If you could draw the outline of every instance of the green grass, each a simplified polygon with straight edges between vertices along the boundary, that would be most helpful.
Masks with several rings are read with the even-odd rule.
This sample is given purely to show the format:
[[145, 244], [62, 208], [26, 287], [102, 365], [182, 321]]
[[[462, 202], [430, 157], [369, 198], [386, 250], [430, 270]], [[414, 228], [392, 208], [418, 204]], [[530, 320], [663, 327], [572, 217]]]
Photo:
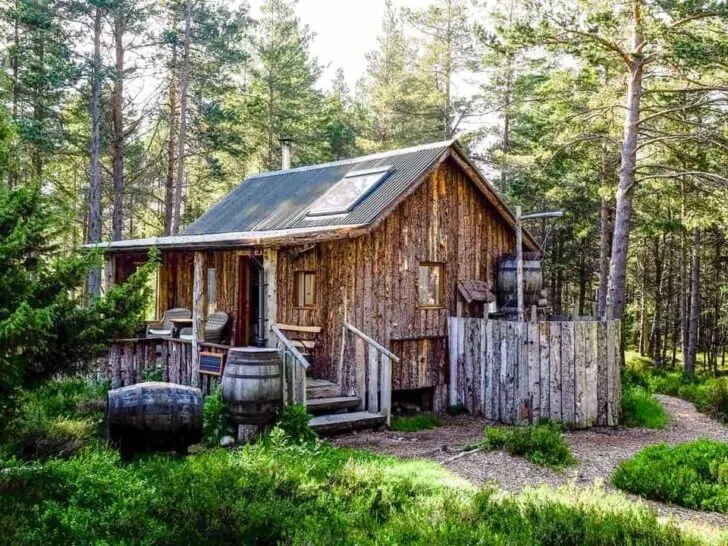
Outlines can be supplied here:
[[420, 413], [412, 416], [400, 416], [396, 417], [392, 420], [391, 427], [394, 430], [402, 432], [412, 432], [422, 430], [432, 429], [440, 425], [439, 419], [433, 413]]
[[536, 464], [558, 468], [573, 465], [576, 461], [564, 440], [560, 427], [552, 423], [544, 423], [537, 425], [486, 427], [482, 446], [484, 450], [504, 449], [512, 455], [522, 456]]
[[623, 390], [622, 397], [622, 423], [628, 427], [641, 427], [653, 429], [663, 429], [666, 425], [668, 421], [668, 415], [661, 403], [642, 387], [629, 386]]
[[640, 495], [646, 498], [668, 502], [692, 508], [728, 513], [728, 444], [704, 439], [671, 447], [664, 444], [647, 447], [620, 465], [613, 476], [612, 481], [615, 486], [626, 491]]
[[638, 545], [696, 545], [702, 542], [669, 525], [660, 524], [651, 510], [598, 490], [553, 492], [545, 489], [511, 497], [489, 488], [478, 492], [434, 463], [416, 460], [406, 461], [336, 448], [323, 444], [307, 447], [272, 442], [233, 451], [217, 449], [184, 458], [150, 454], [124, 465], [114, 451], [95, 447], [67, 460], [58, 459], [35, 465], [20, 464], [17, 460], [0, 460], [1, 529], [6, 544], [148, 544], [160, 545], [205, 544], [373, 544], [441, 545], [449, 544]]

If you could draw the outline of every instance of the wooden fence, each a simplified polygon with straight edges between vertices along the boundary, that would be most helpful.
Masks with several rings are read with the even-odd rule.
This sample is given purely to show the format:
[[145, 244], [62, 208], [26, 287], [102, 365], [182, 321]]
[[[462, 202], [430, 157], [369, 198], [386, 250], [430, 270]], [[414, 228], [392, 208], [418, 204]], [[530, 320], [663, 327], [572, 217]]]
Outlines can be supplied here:
[[[99, 370], [100, 379], [109, 379], [113, 388], [131, 385], [142, 381], [144, 372], [151, 369], [162, 370], [162, 381], [186, 385], [199, 386], [206, 395], [219, 383], [219, 377], [202, 374], [194, 374], [192, 367], [192, 341], [176, 339], [135, 338], [114, 340], [111, 344], [108, 354], [101, 359]], [[210, 343], [199, 343], [200, 351], [221, 353], [226, 357], [229, 346]]]
[[621, 398], [620, 357], [620, 324], [618, 320], [600, 321], [522, 322], [450, 317], [449, 322], [449, 341], [450, 405], [463, 405], [471, 414], [506, 423], [534, 423], [544, 417], [579, 427], [614, 425], [619, 423]]

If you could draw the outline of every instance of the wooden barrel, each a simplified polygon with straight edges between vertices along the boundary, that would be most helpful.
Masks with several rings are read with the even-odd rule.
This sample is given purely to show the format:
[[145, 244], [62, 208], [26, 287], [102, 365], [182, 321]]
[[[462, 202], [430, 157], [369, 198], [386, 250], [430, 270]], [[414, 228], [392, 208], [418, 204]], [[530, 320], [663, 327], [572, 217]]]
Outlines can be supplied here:
[[[500, 262], [497, 275], [497, 295], [499, 305], [517, 307], [517, 261], [515, 255], [507, 255]], [[538, 253], [524, 252], [523, 257], [523, 271], [524, 303], [526, 307], [538, 304], [543, 283], [541, 261]]]
[[202, 438], [202, 395], [200, 389], [171, 383], [155, 382], [145, 382], [108, 391], [106, 415], [107, 423], [107, 438], [110, 444], [120, 448], [125, 455], [150, 448], [163, 449], [175, 449], [180, 452], [185, 452], [188, 446], [200, 442]]
[[243, 347], [230, 349], [228, 355], [222, 381], [222, 396], [229, 410], [231, 420], [237, 424], [264, 425], [272, 422], [278, 409], [283, 405], [281, 367], [277, 349], [271, 348]]

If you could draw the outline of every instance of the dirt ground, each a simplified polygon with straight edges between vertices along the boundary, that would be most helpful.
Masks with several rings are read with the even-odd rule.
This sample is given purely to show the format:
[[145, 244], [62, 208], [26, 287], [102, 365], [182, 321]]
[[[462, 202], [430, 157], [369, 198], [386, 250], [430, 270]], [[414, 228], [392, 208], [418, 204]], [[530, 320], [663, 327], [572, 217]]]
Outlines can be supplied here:
[[[578, 461], [578, 465], [561, 471], [556, 471], [535, 465], [520, 457], [513, 457], [502, 451], [486, 452], [477, 451], [457, 457], [466, 447], [481, 438], [486, 421], [465, 416], [443, 418], [442, 426], [435, 429], [410, 433], [391, 431], [370, 431], [346, 434], [333, 439], [334, 444], [402, 457], [425, 458], [441, 463], [452, 472], [476, 485], [496, 482], [500, 488], [516, 493], [524, 488], [542, 485], [559, 486], [569, 484], [580, 486], [590, 486], [597, 482], [610, 489], [610, 476], [621, 461], [630, 457], [646, 446], [663, 442], [674, 444], [705, 437], [728, 442], [728, 428], [716, 421], [696, 411], [691, 403], [672, 397], [657, 395], [670, 416], [670, 422], [664, 430], [655, 430], [635, 428], [594, 428], [589, 430], [565, 432], [565, 437]], [[697, 511], [653, 501], [643, 501], [656, 509], [661, 517], [671, 518], [690, 527], [707, 528], [716, 531], [728, 529], [728, 516], [716, 513]]]

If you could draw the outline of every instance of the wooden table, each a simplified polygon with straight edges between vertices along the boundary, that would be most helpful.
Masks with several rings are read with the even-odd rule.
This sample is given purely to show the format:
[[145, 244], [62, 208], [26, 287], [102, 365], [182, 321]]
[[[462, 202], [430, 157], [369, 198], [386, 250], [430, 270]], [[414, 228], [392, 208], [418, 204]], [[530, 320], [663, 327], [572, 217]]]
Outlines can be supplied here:
[[174, 338], [179, 338], [181, 330], [186, 327], [192, 327], [194, 321], [190, 318], [188, 319], [171, 319], [172, 328], [171, 337]]

